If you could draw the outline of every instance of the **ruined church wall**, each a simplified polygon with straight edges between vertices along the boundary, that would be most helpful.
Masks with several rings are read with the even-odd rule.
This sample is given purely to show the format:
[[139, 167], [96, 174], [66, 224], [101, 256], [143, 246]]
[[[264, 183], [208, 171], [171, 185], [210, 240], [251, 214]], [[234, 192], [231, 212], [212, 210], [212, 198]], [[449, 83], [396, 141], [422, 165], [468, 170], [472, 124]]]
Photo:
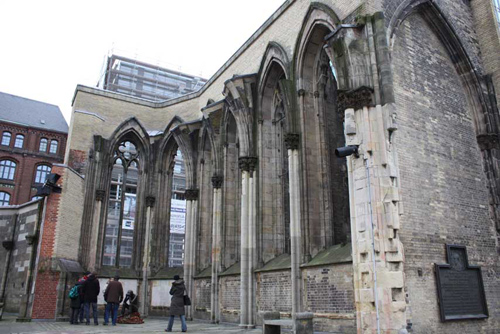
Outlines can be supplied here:
[[[5, 296], [4, 297], [4, 312], [18, 313], [20, 309], [22, 298], [25, 294], [28, 272], [32, 255], [32, 249], [25, 237], [34, 233], [39, 217], [39, 206], [41, 202], [37, 201], [26, 205], [11, 207], [0, 207], [0, 241], [14, 241], [10, 256], [10, 262], [7, 270]], [[7, 249], [0, 245], [0, 277], [3, 277], [8, 253]]]
[[[409, 317], [414, 333], [491, 333], [499, 330], [499, 298], [498, 283], [499, 275], [496, 232], [489, 214], [489, 199], [486, 176], [483, 172], [482, 159], [464, 87], [444, 46], [421, 16], [414, 14], [403, 22], [395, 37], [394, 51], [392, 55], [398, 126], [394, 141], [398, 156], [401, 180], [401, 198], [403, 205], [400, 236], [405, 252], [406, 293], [409, 299]], [[445, 244], [455, 244], [467, 246], [469, 265], [481, 265], [490, 315], [488, 320], [476, 320], [441, 322], [440, 317], [434, 269], [434, 264], [447, 264]]]

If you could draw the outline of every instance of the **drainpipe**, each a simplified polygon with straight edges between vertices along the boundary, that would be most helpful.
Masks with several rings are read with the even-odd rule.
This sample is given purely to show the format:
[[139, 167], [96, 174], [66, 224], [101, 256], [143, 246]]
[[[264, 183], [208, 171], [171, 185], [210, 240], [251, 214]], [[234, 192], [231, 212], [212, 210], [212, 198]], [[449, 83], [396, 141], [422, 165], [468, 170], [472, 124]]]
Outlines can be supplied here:
[[15, 233], [17, 227], [18, 219], [18, 214], [14, 214], [14, 224], [11, 235], [10, 240], [4, 241], [2, 246], [8, 251], [6, 255], [3, 275], [2, 278], [0, 297], [1, 308], [0, 309], [0, 321], [2, 318], [5, 306], [5, 298], [6, 286], [8, 277], [8, 273], [12, 255], [12, 251], [14, 247], [14, 243]]

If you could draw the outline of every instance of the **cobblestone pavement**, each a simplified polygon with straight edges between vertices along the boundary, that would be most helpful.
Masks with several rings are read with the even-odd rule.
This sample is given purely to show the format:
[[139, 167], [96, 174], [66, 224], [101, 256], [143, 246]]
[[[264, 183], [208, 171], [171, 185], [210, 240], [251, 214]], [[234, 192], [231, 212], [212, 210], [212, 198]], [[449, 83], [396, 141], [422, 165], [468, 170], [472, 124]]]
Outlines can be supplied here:
[[[85, 333], [104, 334], [112, 334], [155, 333], [164, 333], [167, 323], [167, 318], [147, 318], [144, 324], [138, 325], [130, 325], [104, 326], [100, 324], [97, 326], [92, 325], [87, 326], [83, 324], [77, 325], [71, 325], [65, 322], [41, 322], [19, 323], [9, 319], [0, 321], [0, 334], [36, 334], [81, 334]], [[263, 333], [261, 328], [250, 330], [241, 329], [236, 325], [214, 325], [207, 323], [195, 321], [191, 321], [187, 323], [188, 327], [188, 333], [203, 334], [252, 334]], [[180, 319], [177, 318], [174, 324], [173, 332], [181, 333], [180, 323]]]

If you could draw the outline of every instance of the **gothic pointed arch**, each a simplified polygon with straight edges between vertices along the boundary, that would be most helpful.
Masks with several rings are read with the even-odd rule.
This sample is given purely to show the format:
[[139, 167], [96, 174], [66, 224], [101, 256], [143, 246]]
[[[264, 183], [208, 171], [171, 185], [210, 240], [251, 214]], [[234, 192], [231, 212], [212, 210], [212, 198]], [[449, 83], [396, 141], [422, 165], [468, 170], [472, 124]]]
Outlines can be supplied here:
[[346, 164], [344, 160], [337, 159], [333, 153], [336, 147], [343, 147], [345, 143], [342, 117], [337, 111], [337, 82], [333, 72], [331, 62], [324, 48], [325, 38], [335, 30], [339, 20], [333, 13], [322, 6], [311, 5], [297, 40], [294, 62], [294, 81], [297, 87], [299, 119], [301, 158], [301, 199], [302, 231], [304, 256], [306, 260], [329, 246], [350, 241], [349, 201]]

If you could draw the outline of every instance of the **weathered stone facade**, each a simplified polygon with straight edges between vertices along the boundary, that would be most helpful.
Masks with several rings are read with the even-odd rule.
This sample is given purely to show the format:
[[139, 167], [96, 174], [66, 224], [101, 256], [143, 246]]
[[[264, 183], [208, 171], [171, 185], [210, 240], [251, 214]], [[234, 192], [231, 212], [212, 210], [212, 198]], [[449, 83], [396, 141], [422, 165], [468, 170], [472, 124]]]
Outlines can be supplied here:
[[[182, 269], [192, 303], [186, 316], [218, 322], [234, 322], [248, 328], [261, 324], [260, 311], [279, 311], [282, 317], [294, 317], [301, 312], [313, 312], [315, 330], [349, 333], [492, 333], [500, 331], [498, 234], [500, 227], [499, 111], [496, 101], [500, 87], [497, 63], [500, 46], [479, 36], [493, 34], [494, 17], [485, 0], [469, 1], [436, 0], [346, 1], [327, 0], [318, 2], [288, 0], [210, 80], [201, 91], [171, 101], [152, 103], [88, 87], [77, 86], [65, 163], [85, 177], [63, 170], [63, 192], [59, 196], [50, 251], [54, 259], [66, 254], [89, 270], [96, 270], [103, 278], [118, 274], [137, 283], [143, 314], [165, 314], [169, 303], [157, 297], [166, 292], [169, 280]], [[434, 268], [447, 261], [446, 244], [466, 245], [470, 264], [481, 266], [489, 315], [480, 320], [441, 321]], [[186, 165], [186, 235], [184, 268], [167, 268], [173, 160], [176, 150], [181, 149]], [[133, 196], [136, 200], [131, 240], [123, 239], [122, 213], [117, 228], [118, 238], [112, 239], [108, 230], [115, 210], [117, 174], [136, 170]], [[77, 251], [68, 248], [62, 233], [79, 238]], [[352, 154], [339, 160], [336, 149], [348, 147]], [[131, 249], [127, 257], [120, 256], [121, 242]], [[115, 265], [106, 262], [112, 254]]]

